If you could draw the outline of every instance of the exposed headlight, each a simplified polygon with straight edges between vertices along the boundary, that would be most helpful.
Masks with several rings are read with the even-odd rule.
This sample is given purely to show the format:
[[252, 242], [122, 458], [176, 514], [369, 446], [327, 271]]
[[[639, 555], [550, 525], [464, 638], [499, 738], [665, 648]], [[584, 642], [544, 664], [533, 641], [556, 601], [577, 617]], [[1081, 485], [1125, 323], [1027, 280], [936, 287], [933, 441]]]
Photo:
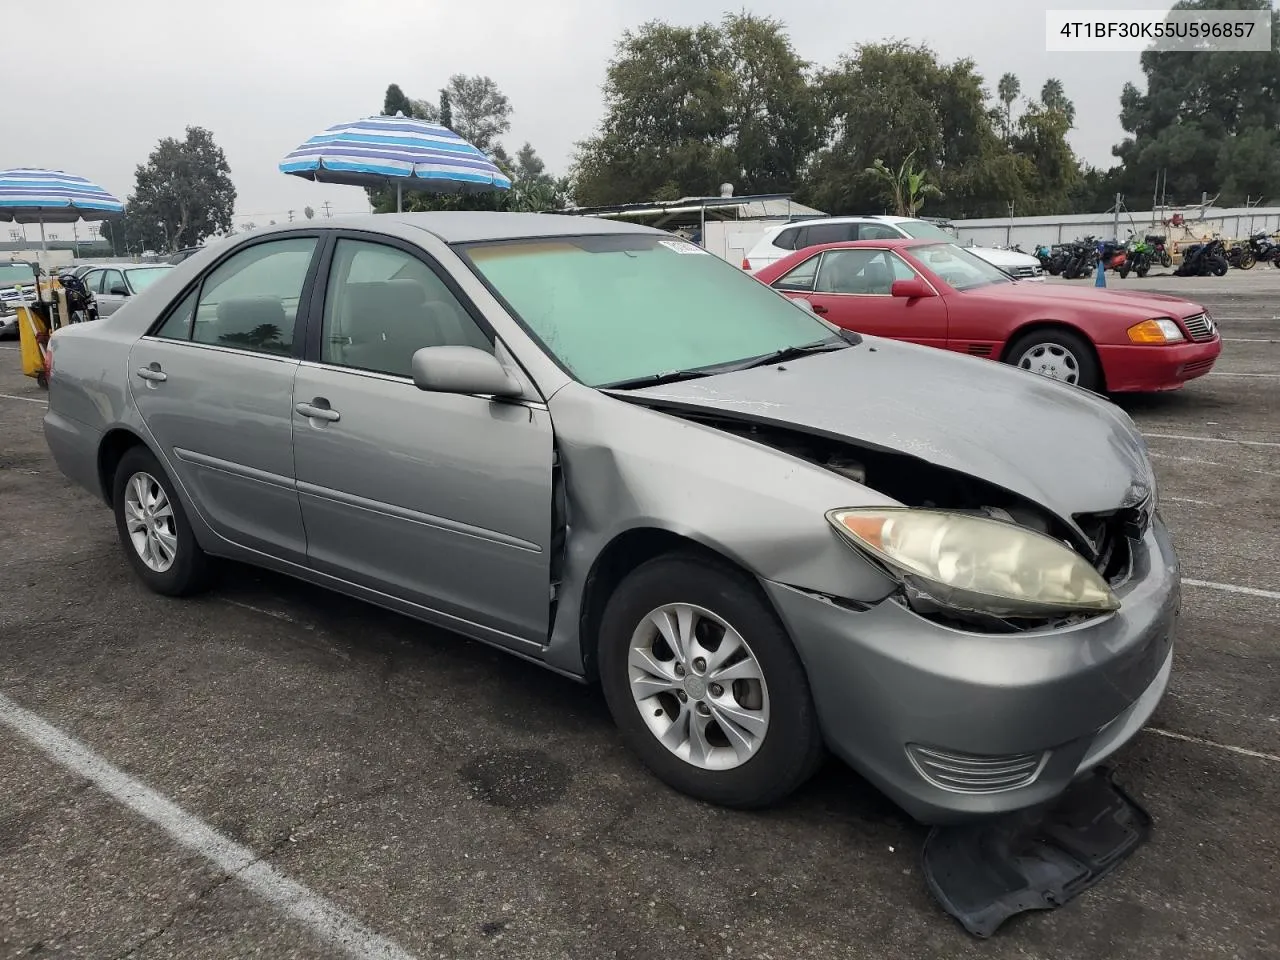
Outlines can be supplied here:
[[1129, 340], [1136, 344], [1160, 344], [1178, 342], [1185, 339], [1181, 330], [1172, 318], [1153, 318], [1141, 322], [1129, 328], [1127, 332]]
[[1118, 609], [1121, 605], [1104, 580], [1085, 558], [1052, 537], [1006, 522], [976, 516], [912, 508], [851, 508], [828, 511], [827, 519], [841, 534], [930, 598], [946, 606], [1002, 617], [1040, 617], [1085, 612], [1101, 613]]

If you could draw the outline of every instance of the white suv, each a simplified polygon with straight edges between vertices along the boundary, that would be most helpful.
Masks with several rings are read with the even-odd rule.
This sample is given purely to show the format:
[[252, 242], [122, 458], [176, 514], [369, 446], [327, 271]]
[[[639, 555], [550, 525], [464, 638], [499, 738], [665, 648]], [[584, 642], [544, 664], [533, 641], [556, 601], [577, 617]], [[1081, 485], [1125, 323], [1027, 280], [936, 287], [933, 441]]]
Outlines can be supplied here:
[[[798, 250], [823, 244], [859, 240], [877, 240], [907, 238], [926, 239], [958, 243], [957, 237], [931, 222], [920, 219], [883, 215], [848, 217], [824, 217], [769, 227], [743, 261], [743, 269], [753, 272]], [[1036, 257], [1008, 250], [974, 246], [967, 246], [968, 251], [1021, 280], [1044, 281], [1044, 271]]]

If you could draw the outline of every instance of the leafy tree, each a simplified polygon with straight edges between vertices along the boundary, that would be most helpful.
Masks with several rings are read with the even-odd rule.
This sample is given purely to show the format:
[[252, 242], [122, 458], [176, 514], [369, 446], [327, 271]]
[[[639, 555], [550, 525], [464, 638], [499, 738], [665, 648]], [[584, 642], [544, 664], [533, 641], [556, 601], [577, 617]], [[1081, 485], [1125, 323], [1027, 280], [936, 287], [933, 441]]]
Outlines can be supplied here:
[[896, 216], [915, 217], [927, 198], [941, 196], [941, 192], [936, 185], [929, 183], [925, 172], [917, 170], [913, 164], [914, 153], [909, 155], [897, 169], [888, 168], [881, 159], [877, 158], [872, 167], [867, 168], [865, 173], [880, 184], [884, 196], [892, 201]]
[[399, 86], [393, 83], [388, 86], [384, 99], [382, 114], [386, 116], [394, 116], [400, 113], [407, 117], [415, 116], [412, 103]]
[[314, 219], [315, 212], [313, 208], [309, 205], [304, 208], [303, 213], [305, 218], [308, 220]]
[[438, 123], [443, 126], [449, 129], [453, 129], [453, 119], [452, 106], [449, 93], [447, 89], [440, 89], [439, 94]]
[[225, 155], [208, 130], [194, 126], [186, 128], [185, 139], [165, 138], [160, 141], [146, 163], [137, 167], [135, 189], [128, 199], [125, 225], [130, 235], [154, 249], [172, 250], [195, 245], [207, 237], [230, 230], [236, 195]]
[[1062, 113], [1066, 118], [1069, 128], [1074, 128], [1075, 112], [1074, 104], [1066, 96], [1062, 81], [1056, 78], [1049, 78], [1042, 87], [1040, 101], [1044, 108], [1049, 111]]
[[808, 64], [796, 54], [780, 22], [747, 14], [730, 14], [719, 23], [687, 27], [653, 21], [623, 35], [608, 68], [605, 89], [606, 115], [597, 134], [579, 145], [574, 171], [576, 200], [587, 205], [710, 194], [724, 181], [733, 182], [741, 194], [792, 190], [808, 159], [821, 142], [821, 116], [808, 75]]
[[1000, 78], [997, 85], [997, 97], [1004, 106], [1003, 121], [1004, 138], [1007, 143], [1012, 139], [1013, 131], [1013, 121], [1012, 108], [1021, 91], [1020, 82], [1016, 75], [1012, 73], [1005, 73]]
[[[1127, 83], [1121, 95], [1121, 122], [1128, 136], [1112, 149], [1122, 168], [1119, 180], [1121, 191], [1143, 197], [1150, 194], [1162, 170], [1167, 176], [1167, 191], [1171, 201], [1198, 202], [1202, 193], [1221, 194], [1224, 202], [1241, 203], [1249, 195], [1280, 196], [1280, 177], [1274, 163], [1274, 135], [1280, 124], [1280, 18], [1273, 18], [1272, 49], [1267, 53], [1148, 51], [1141, 55], [1146, 91]], [[1270, 0], [1182, 0], [1173, 9], [1192, 10], [1215, 9], [1271, 10]]]

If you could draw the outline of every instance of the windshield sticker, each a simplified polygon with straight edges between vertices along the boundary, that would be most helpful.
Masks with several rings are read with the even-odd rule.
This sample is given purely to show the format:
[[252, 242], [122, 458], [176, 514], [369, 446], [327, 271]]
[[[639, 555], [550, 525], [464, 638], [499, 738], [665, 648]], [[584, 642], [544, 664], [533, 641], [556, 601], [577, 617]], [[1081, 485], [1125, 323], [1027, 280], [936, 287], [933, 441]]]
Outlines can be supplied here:
[[676, 240], [658, 240], [659, 244], [677, 253], [686, 255], [693, 254], [707, 254], [707, 251], [696, 245], [688, 242]]

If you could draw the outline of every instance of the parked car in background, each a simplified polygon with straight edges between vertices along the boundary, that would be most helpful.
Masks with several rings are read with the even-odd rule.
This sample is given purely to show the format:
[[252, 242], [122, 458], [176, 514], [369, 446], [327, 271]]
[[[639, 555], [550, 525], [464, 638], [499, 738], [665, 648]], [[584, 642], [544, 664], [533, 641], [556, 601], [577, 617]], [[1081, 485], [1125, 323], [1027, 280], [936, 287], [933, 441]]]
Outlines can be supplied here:
[[172, 255], [167, 259], [167, 263], [174, 265], [179, 264], [194, 254], [199, 252], [204, 248], [200, 246], [194, 246], [181, 249]]
[[31, 262], [19, 260], [0, 261], [0, 340], [19, 337], [16, 307], [25, 300], [34, 299], [37, 283], [36, 268]]
[[965, 247], [932, 240], [884, 240], [827, 245], [797, 252], [755, 273], [756, 278], [789, 296], [807, 301], [816, 313], [842, 328], [995, 359], [1094, 391], [1121, 392], [1170, 390], [1210, 371], [1222, 349], [1215, 323], [1201, 304], [1169, 296], [1021, 282], [1013, 280]]
[[[959, 244], [956, 236], [934, 222], [923, 219], [886, 216], [830, 217], [770, 227], [747, 255], [742, 268], [757, 271], [790, 255], [796, 251], [824, 244], [865, 240], [922, 239]], [[966, 249], [1017, 279], [1044, 281], [1044, 268], [1037, 257], [1017, 251], [968, 245]]]
[[669, 785], [705, 800], [748, 808], [782, 799], [813, 773], [828, 746], [921, 820], [944, 822], [1043, 805], [1133, 737], [1158, 704], [1170, 676], [1179, 573], [1142, 437], [1120, 408], [1083, 391], [978, 360], [841, 331], [697, 246], [643, 226], [551, 215], [456, 212], [374, 216], [258, 230], [164, 274], [120, 314], [55, 333], [45, 434], [60, 469], [110, 504], [127, 560], [150, 589], [175, 596], [201, 587], [213, 555], [265, 566], [470, 636], [575, 678], [599, 681], [623, 739]]
[[132, 297], [143, 291], [173, 267], [167, 264], [146, 264], [120, 263], [116, 264], [96, 264], [83, 275], [83, 280], [97, 302], [100, 317], [109, 316]]

